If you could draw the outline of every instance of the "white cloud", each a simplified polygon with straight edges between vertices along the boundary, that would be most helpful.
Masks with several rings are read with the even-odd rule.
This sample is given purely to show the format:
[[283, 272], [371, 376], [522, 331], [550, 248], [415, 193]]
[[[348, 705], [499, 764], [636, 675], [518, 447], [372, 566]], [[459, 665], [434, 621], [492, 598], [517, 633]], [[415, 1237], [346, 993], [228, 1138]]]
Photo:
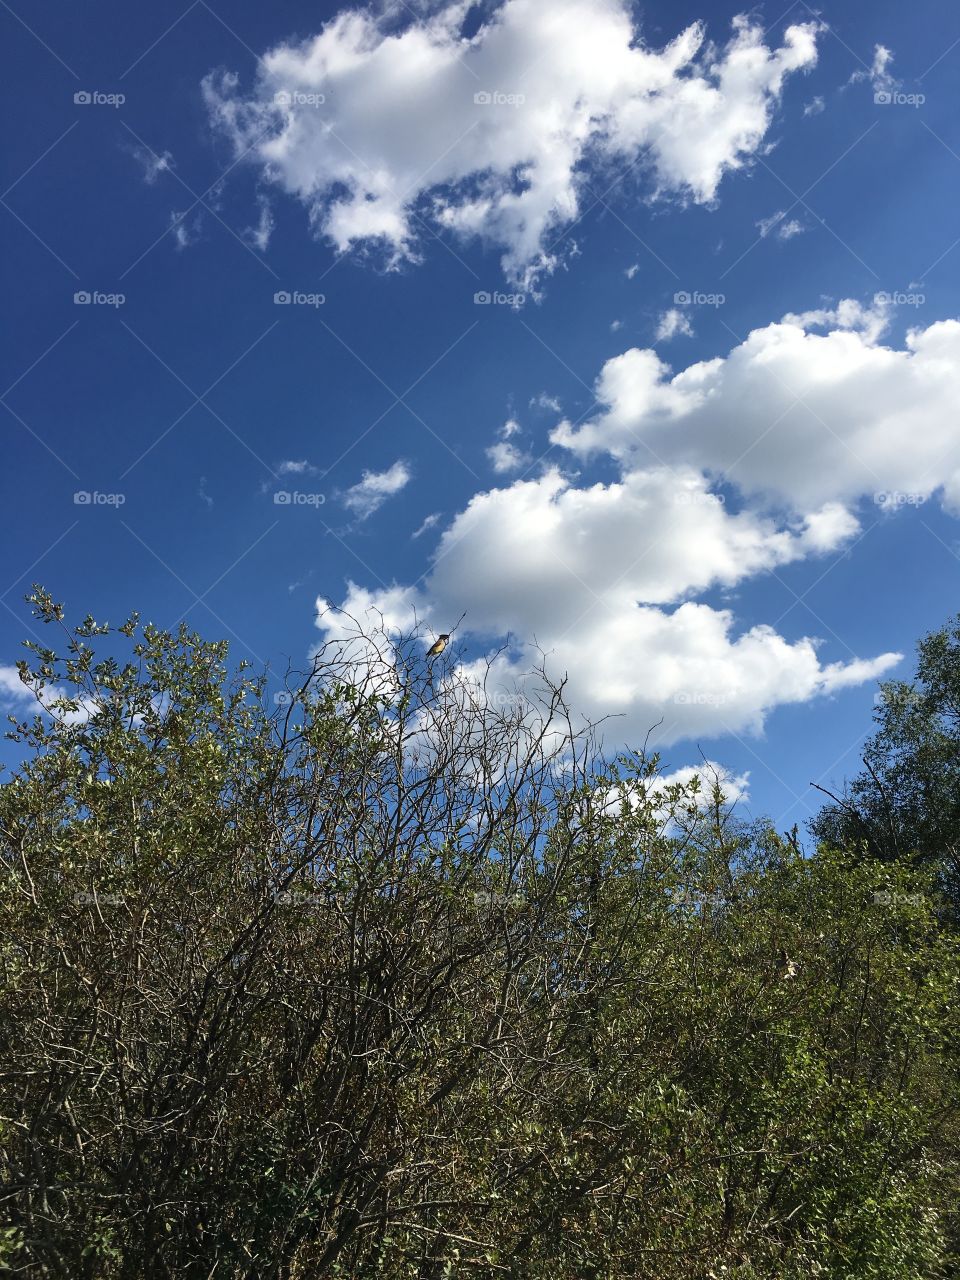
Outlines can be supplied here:
[[603, 732], [637, 744], [654, 724], [657, 744], [734, 732], [760, 732], [770, 711], [881, 677], [901, 656], [887, 652], [829, 660], [815, 636], [788, 638], [767, 624], [739, 625], [731, 608], [701, 598], [809, 558], [840, 554], [862, 529], [853, 507], [871, 499], [870, 523], [940, 493], [947, 505], [960, 510], [960, 472], [954, 413], [960, 398], [960, 321], [946, 319], [909, 332], [899, 346], [886, 340], [886, 309], [846, 300], [756, 329], [726, 355], [674, 372], [652, 351], [630, 350], [605, 364], [596, 385], [602, 411], [577, 428], [561, 421], [550, 440], [583, 460], [596, 452], [612, 455], [620, 471], [615, 482], [590, 483], [556, 469], [475, 495], [444, 529], [427, 575], [417, 589], [397, 584], [384, 594], [350, 585], [346, 603], [351, 610], [378, 605], [401, 626], [418, 617], [438, 630], [465, 611], [471, 645], [509, 645], [493, 659], [492, 679], [511, 689], [533, 667], [540, 651], [554, 676], [568, 675], [571, 703], [588, 716], [619, 715]]
[[15, 666], [0, 664], [0, 697], [5, 702], [9, 703], [36, 702], [36, 696], [32, 689], [21, 681], [18, 670]]
[[627, 279], [632, 280], [639, 270], [639, 264], [632, 264], [626, 269], [625, 274]]
[[295, 474], [299, 475], [304, 474], [317, 474], [319, 469], [305, 459], [299, 460], [284, 460], [277, 464], [275, 469], [278, 476]]
[[129, 149], [131, 153], [141, 166], [144, 180], [148, 185], [154, 185], [162, 173], [168, 172], [176, 166], [172, 154], [168, 151], [159, 154], [144, 146], [136, 145]]
[[530, 400], [530, 408], [537, 408], [554, 413], [562, 413], [562, 406], [559, 400], [555, 397], [550, 396], [546, 393], [542, 393], [537, 397]]
[[806, 228], [796, 219], [783, 220], [786, 218], [786, 211], [780, 210], [766, 218], [759, 220], [755, 224], [759, 230], [762, 238], [766, 238], [774, 229], [779, 239], [788, 240], [802, 233]]
[[831, 503], [845, 503], [884, 492], [908, 495], [921, 502], [942, 488], [947, 505], [960, 505], [960, 459], [957, 455], [956, 405], [960, 402], [960, 321], [944, 320], [908, 332], [902, 348], [881, 343], [887, 312], [848, 300], [833, 307], [790, 316], [752, 332], [726, 356], [693, 364], [674, 375], [653, 351], [633, 349], [607, 362], [597, 382], [597, 395], [605, 410], [576, 429], [562, 421], [550, 438], [583, 458], [601, 450], [628, 462], [654, 456], [671, 465], [693, 465], [731, 480], [744, 494], [772, 499], [804, 515]]
[[253, 246], [261, 252], [265, 252], [268, 247], [275, 226], [275, 222], [269, 201], [261, 192], [257, 198], [259, 213], [258, 221], [256, 226], [246, 228], [243, 235]]
[[485, 451], [493, 469], [498, 475], [520, 470], [530, 463], [531, 455], [510, 442], [511, 438], [520, 432], [520, 426], [514, 419], [510, 419], [499, 429], [497, 441]]
[[675, 335], [693, 336], [693, 329], [687, 316], [677, 308], [671, 308], [660, 315], [654, 341], [666, 341], [672, 339]]
[[417, 539], [437, 525], [440, 519], [440, 513], [431, 513], [426, 516], [419, 527], [415, 530], [411, 536], [413, 539]]
[[192, 221], [188, 220], [187, 212], [171, 211], [170, 218], [170, 229], [177, 249], [182, 250], [193, 245], [199, 240], [202, 227], [202, 215], [198, 214]]
[[821, 113], [825, 110], [825, 102], [822, 96], [816, 95], [812, 100], [804, 105], [803, 112], [803, 117], [809, 117], [817, 115]]
[[657, 777], [652, 788], [655, 793], [675, 785], [688, 786], [695, 778], [699, 780], [700, 787], [698, 795], [704, 805], [711, 803], [714, 786], [719, 786], [724, 802], [729, 805], [749, 800], [749, 771], [737, 775], [718, 762], [708, 760], [698, 765], [685, 766]]
[[97, 704], [93, 699], [81, 698], [77, 710], [68, 711], [57, 705], [59, 701], [76, 695], [59, 686], [48, 683], [37, 689], [22, 682], [17, 667], [0, 663], [0, 704], [16, 714], [36, 713], [42, 710], [56, 720], [68, 725], [84, 722], [97, 711]]
[[[730, 587], [748, 577], [839, 547], [857, 530], [857, 522], [840, 508], [785, 525], [751, 512], [729, 513], [695, 468], [627, 470], [619, 483], [576, 488], [557, 471], [475, 496], [443, 534], [423, 589], [392, 588], [385, 598], [351, 585], [344, 607], [354, 615], [373, 602], [408, 625], [414, 613], [438, 624], [467, 610], [467, 624], [476, 636], [511, 636], [540, 644], [553, 675], [569, 674], [573, 704], [586, 715], [620, 714], [623, 718], [607, 728], [622, 741], [640, 741], [659, 720], [664, 723], [654, 736], [662, 743], [699, 735], [761, 730], [766, 713], [779, 704], [802, 701], [882, 674], [898, 657], [888, 654], [867, 662], [820, 664], [812, 638], [790, 642], [762, 624], [738, 635], [732, 613], [690, 599], [711, 587]], [[536, 653], [523, 642], [495, 659], [493, 679], [511, 688], [533, 664]]]
[[364, 471], [360, 480], [343, 494], [341, 499], [344, 505], [361, 520], [365, 520], [379, 509], [387, 499], [401, 491], [411, 479], [411, 473], [405, 461], [399, 460], [383, 472]]
[[306, 204], [314, 230], [341, 251], [371, 243], [383, 247], [390, 265], [417, 258], [421, 218], [466, 238], [476, 236], [501, 248], [506, 276], [529, 289], [558, 263], [549, 241], [580, 214], [580, 173], [591, 164], [643, 165], [652, 196], [675, 194], [703, 203], [713, 200], [724, 175], [747, 164], [763, 143], [787, 77], [816, 63], [817, 23], [789, 26], [779, 49], [766, 46], [760, 25], [738, 17], [731, 40], [721, 49], [707, 42], [702, 24], [691, 25], [659, 51], [643, 45], [624, 0], [503, 0], [470, 40], [460, 36], [466, 5], [457, 2], [409, 21], [402, 30], [364, 9], [343, 10], [314, 37], [276, 46], [261, 58], [253, 91], [245, 95], [234, 72], [208, 75], [203, 87], [211, 118], [232, 142], [238, 157], [247, 150], [266, 178]]
[[796, 219], [791, 219], [781, 224], [777, 231], [778, 238], [785, 240], [791, 239], [804, 232], [806, 228]]
[[869, 80], [874, 93], [879, 94], [891, 93], [895, 89], [899, 87], [900, 81], [890, 74], [889, 68], [894, 56], [890, 50], [881, 44], [876, 44], [871, 66], [854, 72], [847, 83], [852, 84]]

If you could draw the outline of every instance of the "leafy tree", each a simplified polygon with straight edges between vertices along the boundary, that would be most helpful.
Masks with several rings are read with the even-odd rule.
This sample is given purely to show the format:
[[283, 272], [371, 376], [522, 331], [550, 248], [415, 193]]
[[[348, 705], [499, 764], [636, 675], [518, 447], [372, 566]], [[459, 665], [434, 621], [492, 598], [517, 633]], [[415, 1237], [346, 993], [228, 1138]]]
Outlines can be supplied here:
[[821, 811], [811, 828], [818, 838], [835, 846], [864, 845], [872, 856], [888, 862], [906, 858], [934, 868], [941, 886], [952, 900], [955, 912], [960, 909], [960, 614], [950, 624], [920, 640], [914, 680], [882, 682], [875, 717], [878, 726], [863, 754], [864, 771], [850, 783], [843, 795]]
[[498, 1277], [655, 1280], [945, 1277], [957, 1272], [956, 938], [937, 924], [935, 886], [914, 868], [825, 849], [811, 860], [765, 825], [742, 828], [716, 794], [658, 785], [656, 758], [605, 759], [545, 677], [532, 698], [495, 698], [449, 654], [428, 670], [417, 638], [345, 629], [278, 705], [265, 702], [265, 681], [228, 668], [225, 646], [127, 621], [116, 633], [90, 619], [70, 631], [59, 605], [37, 590], [36, 615], [63, 636], [66, 657], [39, 645], [21, 672], [47, 710], [13, 728], [25, 760], [0, 790], [0, 1268], [27, 1277], [126, 1278]]

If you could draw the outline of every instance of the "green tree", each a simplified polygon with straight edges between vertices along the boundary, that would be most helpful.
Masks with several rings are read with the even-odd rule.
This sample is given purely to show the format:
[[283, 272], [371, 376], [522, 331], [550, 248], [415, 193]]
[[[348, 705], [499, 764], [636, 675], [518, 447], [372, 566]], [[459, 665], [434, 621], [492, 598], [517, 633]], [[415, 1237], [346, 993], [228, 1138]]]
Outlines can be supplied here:
[[812, 825], [814, 836], [834, 846], [865, 846], [871, 856], [887, 861], [911, 859], [934, 868], [941, 886], [953, 903], [955, 913], [960, 907], [960, 614], [947, 625], [920, 640], [914, 680], [882, 682], [875, 715], [877, 730], [868, 741], [863, 757], [864, 770], [846, 788], [843, 794], [822, 810]]

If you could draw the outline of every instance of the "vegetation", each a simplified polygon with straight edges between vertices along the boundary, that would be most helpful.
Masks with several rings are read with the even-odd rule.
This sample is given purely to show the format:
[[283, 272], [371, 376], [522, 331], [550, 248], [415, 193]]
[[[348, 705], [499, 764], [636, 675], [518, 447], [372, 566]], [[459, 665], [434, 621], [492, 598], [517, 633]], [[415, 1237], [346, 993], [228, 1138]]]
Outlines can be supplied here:
[[37, 645], [21, 673], [48, 710], [12, 729], [25, 759], [0, 790], [0, 1272], [27, 1277], [130, 1278], [494, 1277], [673, 1280], [892, 1280], [959, 1275], [957, 936], [942, 910], [940, 864], [896, 848], [871, 858], [854, 836], [804, 856], [795, 835], [738, 822], [720, 795], [658, 784], [656, 757], [604, 758], [546, 679], [533, 697], [495, 698], [445, 655], [428, 671], [417, 637], [360, 636], [327, 647], [279, 706], [266, 701], [264, 679], [228, 669], [226, 646], [138, 625], [65, 627], [62, 608], [38, 589], [34, 612], [62, 639], [63, 656]]

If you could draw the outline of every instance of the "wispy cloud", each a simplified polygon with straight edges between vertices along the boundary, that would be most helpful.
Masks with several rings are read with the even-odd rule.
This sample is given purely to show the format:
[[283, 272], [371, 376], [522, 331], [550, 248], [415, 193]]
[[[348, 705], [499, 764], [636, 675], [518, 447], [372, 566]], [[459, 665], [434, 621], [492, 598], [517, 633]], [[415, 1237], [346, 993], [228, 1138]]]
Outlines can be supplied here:
[[687, 336], [693, 336], [693, 329], [687, 316], [677, 308], [671, 308], [660, 316], [655, 336], [656, 341], [667, 341], [678, 335]]
[[766, 238], [771, 232], [775, 232], [777, 238], [785, 241], [791, 239], [805, 231], [806, 227], [796, 219], [786, 220], [786, 211], [780, 210], [766, 218], [760, 220], [755, 224], [759, 230], [761, 237]]
[[360, 520], [365, 520], [377, 511], [388, 499], [402, 490], [412, 478], [408, 465], [403, 460], [398, 460], [389, 468], [380, 472], [364, 471], [361, 480], [343, 493], [341, 501]]

